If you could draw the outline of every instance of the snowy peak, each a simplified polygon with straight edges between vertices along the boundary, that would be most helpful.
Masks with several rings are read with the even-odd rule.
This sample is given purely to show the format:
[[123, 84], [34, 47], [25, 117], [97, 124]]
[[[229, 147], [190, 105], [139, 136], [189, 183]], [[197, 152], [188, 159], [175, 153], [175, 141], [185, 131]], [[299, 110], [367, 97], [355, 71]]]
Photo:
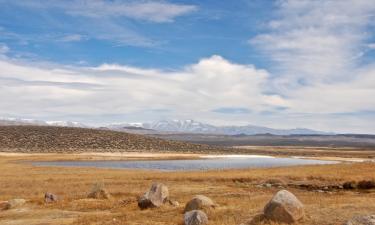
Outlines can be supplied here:
[[276, 129], [265, 127], [251, 125], [241, 126], [215, 126], [207, 124], [192, 120], [161, 120], [156, 122], [148, 123], [131, 123], [121, 124], [108, 127], [119, 129], [123, 128], [136, 127], [151, 130], [162, 132], [194, 133], [209, 134], [237, 135], [241, 134], [246, 135], [266, 134], [281, 135], [288, 135], [321, 134], [321, 135], [328, 134], [333, 134], [304, 128], [286, 129]]
[[29, 119], [11, 118], [0, 118], [0, 125], [31, 125], [46, 126], [50, 126], [69, 127], [90, 127], [86, 125], [78, 122], [66, 121], [45, 121], [33, 119]]
[[149, 124], [145, 125], [150, 129], [162, 131], [175, 132], [209, 132], [214, 130], [215, 128], [214, 126], [197, 122], [193, 120], [163, 120]]

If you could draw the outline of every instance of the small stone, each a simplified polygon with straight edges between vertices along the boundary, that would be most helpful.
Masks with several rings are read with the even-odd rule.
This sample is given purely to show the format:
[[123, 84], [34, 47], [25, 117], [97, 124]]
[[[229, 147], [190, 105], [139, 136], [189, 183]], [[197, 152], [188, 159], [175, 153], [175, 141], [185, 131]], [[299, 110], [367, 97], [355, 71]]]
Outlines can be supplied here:
[[168, 202], [171, 206], [175, 207], [179, 207], [179, 205], [180, 205], [178, 201], [170, 200], [168, 200]]
[[191, 210], [193, 211], [186, 212], [184, 215], [184, 224], [187, 225], [204, 225], [208, 223], [208, 218], [206, 214], [203, 211], [199, 210]]
[[375, 215], [370, 215], [366, 216], [358, 216], [354, 217], [350, 220], [345, 223], [345, 225], [375, 225]]
[[6, 210], [10, 208], [10, 205], [8, 201], [1, 201], [0, 204], [0, 210]]
[[50, 203], [58, 201], [58, 196], [54, 194], [50, 193], [45, 193], [45, 198], [44, 196], [45, 203]]

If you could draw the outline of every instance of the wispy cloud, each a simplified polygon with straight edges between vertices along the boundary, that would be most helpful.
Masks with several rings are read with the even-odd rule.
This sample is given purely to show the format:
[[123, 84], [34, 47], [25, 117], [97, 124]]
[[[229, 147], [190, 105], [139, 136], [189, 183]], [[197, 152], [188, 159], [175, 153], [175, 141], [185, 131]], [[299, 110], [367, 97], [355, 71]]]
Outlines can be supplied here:
[[87, 39], [84, 35], [76, 34], [72, 34], [64, 36], [60, 39], [60, 41], [65, 42], [76, 42], [81, 41]]
[[[62, 1], [56, 0], [46, 1], [36, 0], [22, 1], [24, 2], [16, 1], [0, 0], [0, 3], [10, 7], [2, 9], [16, 11], [20, 9], [27, 10], [35, 15], [33, 22], [40, 20], [34, 29], [39, 28], [44, 31], [46, 27], [50, 27], [49, 33], [27, 34], [20, 34], [0, 29], [0, 33], [4, 34], [3, 38], [17, 39], [24, 42], [47, 41], [60, 41], [67, 42], [80, 41], [90, 39], [103, 40], [112, 42], [116, 45], [124, 45], [142, 47], [153, 47], [162, 42], [142, 34], [133, 23], [137, 21], [148, 22], [156, 26], [165, 23], [172, 23], [177, 17], [189, 14], [197, 10], [197, 6], [194, 5], [170, 3], [166, 1], [138, 1], [128, 0], [124, 1], [86, 0], [72, 0]], [[71, 33], [61, 38], [59, 33]]]
[[366, 32], [369, 26], [374, 25], [375, 6], [371, 0], [325, 1], [303, 1], [290, 0], [279, 2], [279, 10], [276, 14], [278, 18], [269, 22], [267, 31], [251, 39], [250, 43], [260, 49], [273, 63], [274, 78], [270, 82], [274, 90], [289, 101], [289, 112], [304, 113], [308, 112], [323, 113], [333, 113], [341, 111], [353, 111], [370, 110], [375, 107], [375, 100], [365, 96], [375, 96], [374, 86], [375, 74], [374, 64], [364, 64], [361, 60], [362, 52], [366, 50], [371, 33]]
[[16, 112], [27, 115], [49, 116], [52, 111], [55, 116], [60, 116], [68, 114], [72, 111], [90, 116], [110, 114], [139, 114], [139, 111], [148, 111], [152, 109], [166, 109], [161, 113], [173, 114], [178, 117], [195, 117], [212, 114], [216, 110], [223, 112], [233, 108], [235, 113], [245, 113], [246, 108], [251, 107], [252, 111], [261, 111], [278, 106], [273, 103], [266, 103], [265, 99], [270, 97], [262, 93], [262, 88], [268, 77], [267, 71], [257, 69], [251, 65], [242, 65], [233, 63], [219, 56], [210, 57], [202, 59], [197, 63], [176, 71], [170, 71], [155, 69], [147, 69], [111, 64], [106, 64], [96, 67], [57, 67], [28, 65], [23, 63], [6, 60], [0, 61], [0, 67], [4, 69], [0, 70], [0, 107], [0, 114], [7, 115]]
[[127, 0], [123, 1], [117, 0], [112, 1], [98, 0], [68, 0], [64, 1], [54, 0], [47, 1], [37, 0], [31, 0], [22, 2], [2, 0], [1, 2], [5, 2], [11, 4], [16, 4], [23, 7], [31, 7], [37, 9], [44, 9], [48, 8], [61, 9], [67, 13], [72, 15], [96, 18], [111, 17], [126, 17], [137, 20], [141, 20], [159, 23], [172, 22], [177, 17], [196, 11], [198, 8], [194, 5], [180, 4], [170, 3], [166, 1], [161, 1], [145, 0], [139, 1]]
[[9, 47], [5, 44], [4, 43], [0, 43], [0, 54], [4, 54], [8, 52], [9, 51]]

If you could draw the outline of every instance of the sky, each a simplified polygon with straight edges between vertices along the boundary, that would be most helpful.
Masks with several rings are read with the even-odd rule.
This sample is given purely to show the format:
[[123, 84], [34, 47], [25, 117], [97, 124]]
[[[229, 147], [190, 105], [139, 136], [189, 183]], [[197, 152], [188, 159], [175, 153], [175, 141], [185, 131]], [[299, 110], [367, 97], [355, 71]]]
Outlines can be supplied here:
[[191, 119], [216, 125], [244, 125], [249, 124], [279, 128], [292, 128], [301, 127], [341, 133], [375, 133], [375, 2], [371, 0], [241, 0], [234, 1], [198, 0], [30, 0], [22, 1], [0, 0], [0, 117], [11, 117], [32, 119], [77, 121], [92, 125], [127, 122], [147, 122], [165, 119]]

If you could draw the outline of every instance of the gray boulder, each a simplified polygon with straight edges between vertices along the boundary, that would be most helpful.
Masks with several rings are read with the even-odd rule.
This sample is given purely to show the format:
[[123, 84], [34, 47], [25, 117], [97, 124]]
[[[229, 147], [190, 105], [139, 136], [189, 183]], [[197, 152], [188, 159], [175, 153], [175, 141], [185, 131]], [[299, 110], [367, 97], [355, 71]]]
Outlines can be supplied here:
[[370, 215], [366, 216], [358, 216], [354, 217], [350, 220], [345, 223], [345, 225], [375, 225], [375, 215]]
[[159, 207], [163, 204], [167, 202], [169, 198], [169, 194], [168, 187], [165, 185], [161, 183], [153, 183], [151, 187], [143, 196], [138, 199], [138, 206], [142, 209], [157, 207]]
[[187, 212], [193, 210], [201, 210], [205, 209], [214, 208], [216, 207], [216, 204], [209, 198], [203, 195], [196, 195], [187, 203], [185, 207], [184, 212]]
[[191, 210], [193, 211], [186, 212], [184, 215], [184, 224], [187, 225], [204, 225], [208, 223], [208, 218], [206, 214], [203, 211], [199, 210]]
[[58, 196], [54, 194], [46, 192], [44, 197], [45, 203], [50, 203], [58, 201]]
[[282, 190], [277, 192], [264, 208], [264, 214], [267, 219], [272, 220], [277, 222], [288, 223], [293, 223], [303, 218], [304, 216], [304, 207], [302, 203], [297, 199], [295, 195], [286, 190]]

